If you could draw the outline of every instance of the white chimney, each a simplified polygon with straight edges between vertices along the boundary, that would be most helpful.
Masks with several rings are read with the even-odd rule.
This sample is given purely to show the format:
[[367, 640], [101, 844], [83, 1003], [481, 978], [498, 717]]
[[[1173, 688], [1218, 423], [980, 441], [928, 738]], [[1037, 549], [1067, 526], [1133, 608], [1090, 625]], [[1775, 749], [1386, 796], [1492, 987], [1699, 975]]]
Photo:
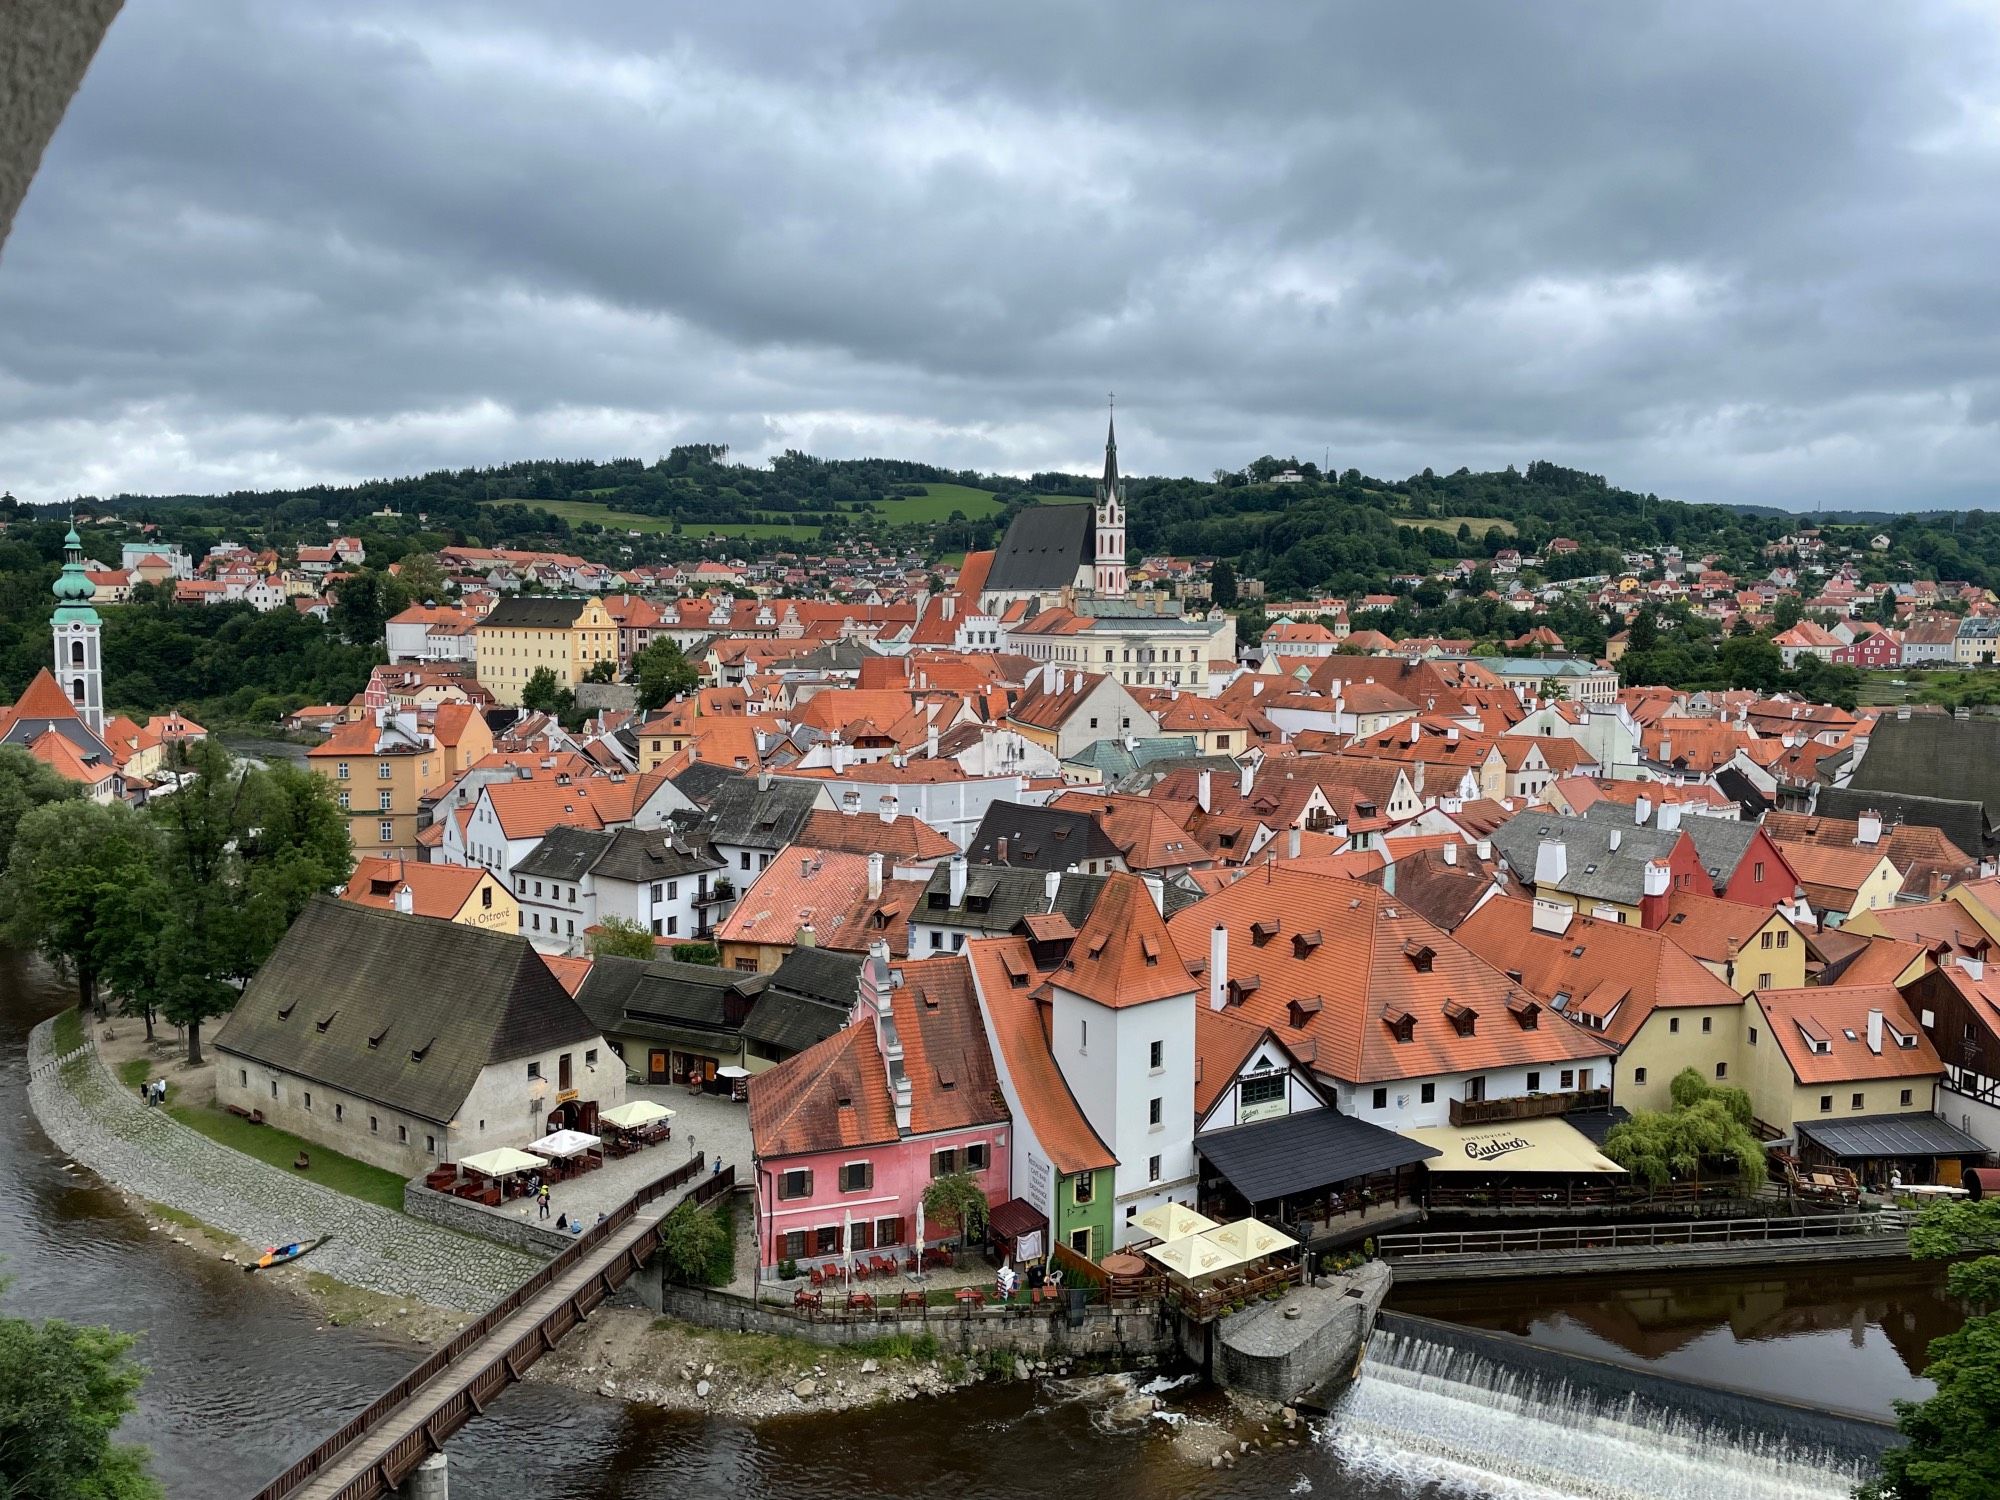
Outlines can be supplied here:
[[1574, 908], [1559, 902], [1547, 900], [1538, 897], [1533, 900], [1531, 910], [1531, 926], [1535, 931], [1556, 935], [1565, 934], [1575, 914]]
[[1661, 897], [1667, 894], [1670, 886], [1671, 874], [1669, 867], [1665, 864], [1649, 860], [1644, 867], [1643, 878], [1643, 892], [1646, 897]]
[[938, 758], [939, 750], [939, 733], [934, 723], [927, 731], [926, 740], [926, 750], [927, 758], [934, 760]]
[[1202, 769], [1197, 774], [1197, 803], [1200, 810], [1205, 813], [1211, 811], [1212, 795], [1212, 770]]
[[1961, 956], [1956, 960], [1958, 964], [1971, 980], [1978, 981], [1983, 979], [1984, 960], [1980, 958]]
[[1247, 799], [1251, 794], [1255, 769], [1254, 765], [1246, 761], [1239, 766], [1239, 795]]
[[967, 879], [967, 861], [963, 855], [954, 855], [949, 862], [948, 886], [950, 906], [955, 909], [963, 906], [965, 898]]
[[1156, 873], [1147, 873], [1141, 877], [1157, 911], [1164, 915], [1164, 879]]
[[836, 776], [843, 774], [846, 768], [848, 747], [837, 737], [832, 740], [830, 748], [831, 762], [831, 769]]
[[406, 882], [398, 886], [393, 895], [394, 910], [399, 913], [414, 914], [414, 899], [412, 889]]
[[1212, 927], [1209, 958], [1209, 1002], [1212, 1011], [1222, 1011], [1227, 1005], [1228, 932], [1225, 926], [1219, 923]]
[[1447, 727], [1446, 732], [1446, 738], [1448, 743], [1456, 743], [1459, 738], [1459, 730], [1455, 725]]
[[1679, 801], [1667, 801], [1663, 800], [1659, 807], [1655, 826], [1662, 831], [1672, 832], [1679, 829], [1681, 821], [1683, 808]]
[[1288, 829], [1287, 842], [1287, 857], [1294, 860], [1299, 859], [1302, 853], [1302, 829], [1295, 823]]
[[1871, 1053], [1881, 1055], [1883, 1048], [1884, 1012], [1878, 1008], [1870, 1008], [1867, 1017], [1867, 1044]]
[[1651, 814], [1652, 806], [1650, 799], [1643, 795], [1635, 798], [1633, 820], [1635, 826], [1644, 826]]
[[1043, 893], [1046, 909], [1052, 911], [1059, 895], [1062, 873], [1054, 870], [1045, 871]]
[[1609, 851], [1615, 852], [1619, 849], [1622, 839], [1622, 830], [1615, 828], [1609, 831], [1607, 839], [1607, 847]]
[[1857, 841], [1862, 845], [1871, 847], [1879, 843], [1883, 830], [1883, 822], [1881, 812], [1874, 810], [1864, 810], [1857, 817]]
[[871, 901], [880, 899], [883, 887], [884, 857], [879, 851], [868, 854], [868, 896]]
[[894, 792], [884, 793], [878, 803], [878, 815], [884, 824], [893, 824], [899, 815], [899, 798]]
[[1480, 839], [1475, 844], [1475, 850], [1478, 860], [1482, 863], [1490, 862], [1492, 855], [1492, 846], [1490, 840]]
[[768, 767], [760, 767], [757, 778], [757, 787], [760, 792], [768, 792], [771, 787], [771, 773]]
[[1449, 841], [1442, 846], [1441, 853], [1443, 863], [1449, 867], [1455, 867], [1457, 863], [1457, 841]]
[[1559, 840], [1545, 839], [1538, 844], [1534, 872], [1534, 881], [1537, 886], [1558, 886], [1567, 876], [1567, 847]]

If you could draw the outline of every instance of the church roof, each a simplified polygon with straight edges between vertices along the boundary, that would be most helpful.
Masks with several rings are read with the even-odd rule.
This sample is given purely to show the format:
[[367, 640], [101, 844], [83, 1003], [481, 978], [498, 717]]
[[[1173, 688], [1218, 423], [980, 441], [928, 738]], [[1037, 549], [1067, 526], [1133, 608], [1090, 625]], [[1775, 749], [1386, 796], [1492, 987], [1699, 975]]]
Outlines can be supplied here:
[[1095, 507], [1087, 502], [1028, 506], [1017, 514], [992, 559], [985, 585], [986, 591], [1056, 591], [1074, 584], [1079, 570], [1090, 567], [1094, 558]]

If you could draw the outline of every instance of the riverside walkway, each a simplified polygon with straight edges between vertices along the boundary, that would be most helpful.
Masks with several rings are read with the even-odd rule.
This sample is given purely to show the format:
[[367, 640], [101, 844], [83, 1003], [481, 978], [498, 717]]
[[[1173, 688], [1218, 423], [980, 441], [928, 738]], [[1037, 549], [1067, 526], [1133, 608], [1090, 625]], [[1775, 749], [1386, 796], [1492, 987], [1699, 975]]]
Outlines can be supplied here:
[[642, 1189], [376, 1400], [259, 1492], [254, 1500], [371, 1500], [388, 1494], [459, 1429], [478, 1415], [643, 1266], [660, 1244], [660, 1222], [681, 1203], [707, 1203], [734, 1188], [734, 1169], [708, 1174], [698, 1157]]
[[1492, 1279], [1536, 1275], [1660, 1268], [1696, 1269], [1908, 1257], [1909, 1214], [1899, 1209], [1878, 1212], [1779, 1218], [1668, 1221], [1522, 1229], [1450, 1231], [1384, 1235], [1377, 1241], [1380, 1255], [1391, 1264], [1398, 1282]]

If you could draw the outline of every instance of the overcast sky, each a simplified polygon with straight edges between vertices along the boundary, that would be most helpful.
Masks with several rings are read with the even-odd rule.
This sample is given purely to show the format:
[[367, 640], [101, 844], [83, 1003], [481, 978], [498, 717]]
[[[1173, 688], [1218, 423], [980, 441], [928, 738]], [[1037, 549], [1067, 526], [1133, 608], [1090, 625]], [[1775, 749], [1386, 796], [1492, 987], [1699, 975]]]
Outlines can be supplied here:
[[130, 0], [72, 106], [0, 260], [0, 484], [23, 498], [285, 486], [544, 456], [656, 456], [677, 441], [721, 441], [756, 459], [785, 447], [1014, 471], [1095, 465], [1111, 389], [1128, 471], [1203, 474], [1273, 451], [1388, 475], [1550, 458], [1677, 498], [1795, 504], [1994, 504], [2000, 463], [2000, 11], [1990, 4], [1258, 3], [757, 4]]

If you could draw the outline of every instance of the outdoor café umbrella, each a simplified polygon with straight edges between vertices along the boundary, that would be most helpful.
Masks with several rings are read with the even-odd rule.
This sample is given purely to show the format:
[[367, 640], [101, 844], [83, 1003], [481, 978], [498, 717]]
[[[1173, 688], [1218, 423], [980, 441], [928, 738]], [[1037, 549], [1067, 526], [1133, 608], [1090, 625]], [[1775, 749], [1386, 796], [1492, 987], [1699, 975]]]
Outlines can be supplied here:
[[528, 1144], [527, 1150], [545, 1156], [561, 1158], [571, 1157], [599, 1147], [601, 1143], [597, 1136], [563, 1128]]
[[1168, 1242], [1216, 1228], [1215, 1221], [1183, 1205], [1171, 1201], [1155, 1207], [1138, 1216], [1135, 1222], [1139, 1230], [1160, 1240]]
[[917, 1255], [917, 1265], [920, 1273], [925, 1268], [925, 1212], [923, 1200], [920, 1194], [917, 1201], [915, 1217], [915, 1243]]
[[1299, 1246], [1297, 1241], [1254, 1219], [1247, 1218], [1217, 1226], [1202, 1233], [1200, 1238], [1223, 1247], [1235, 1255], [1240, 1262], [1254, 1261]]
[[1147, 1247], [1141, 1252], [1181, 1278], [1190, 1280], [1218, 1273], [1241, 1263], [1241, 1258], [1228, 1248], [1199, 1235], [1191, 1235]]
[[853, 1255], [853, 1223], [851, 1209], [843, 1213], [842, 1252], [842, 1263], [845, 1283], [850, 1292], [852, 1285]]
[[637, 1129], [676, 1117], [674, 1111], [649, 1100], [637, 1099], [601, 1112], [599, 1120], [621, 1129]]
[[501, 1178], [525, 1171], [538, 1170], [546, 1164], [540, 1159], [512, 1148], [504, 1147], [466, 1157], [460, 1162], [463, 1168], [487, 1177]]

